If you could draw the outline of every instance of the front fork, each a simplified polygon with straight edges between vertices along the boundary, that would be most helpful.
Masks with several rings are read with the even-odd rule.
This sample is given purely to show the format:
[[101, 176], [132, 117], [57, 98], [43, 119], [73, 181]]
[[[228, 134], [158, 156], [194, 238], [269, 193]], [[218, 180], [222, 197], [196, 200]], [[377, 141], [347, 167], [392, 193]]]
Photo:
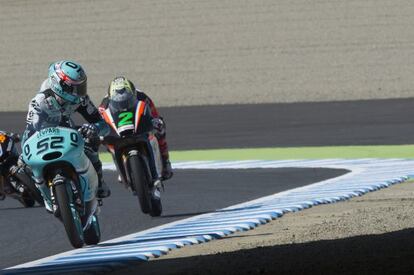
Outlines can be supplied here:
[[[160, 197], [160, 190], [164, 191], [164, 186], [161, 180], [161, 178], [156, 169], [157, 169], [156, 164], [152, 165], [150, 164], [146, 158], [141, 158], [144, 160], [145, 168], [146, 171], [149, 178], [150, 187], [152, 195], [158, 198]], [[128, 157], [132, 155], [140, 155], [140, 152], [137, 150], [132, 150], [127, 153], [128, 154], [123, 154], [122, 157], [123, 165], [125, 173], [126, 179], [131, 188], [132, 189], [133, 189], [133, 185], [131, 184], [131, 180], [128, 166], [127, 161]]]
[[54, 193], [55, 186], [62, 184], [67, 184], [67, 190], [70, 194], [71, 200], [73, 204], [74, 210], [80, 214], [83, 228], [84, 231], [89, 228], [93, 220], [93, 216], [99, 212], [99, 203], [97, 199], [92, 200], [87, 202], [83, 202], [82, 196], [78, 186], [73, 180], [69, 179], [70, 183], [68, 185], [67, 180], [69, 180], [58, 174], [52, 179], [48, 181], [48, 186], [50, 193], [50, 198], [52, 206], [53, 213], [56, 217], [60, 218], [60, 214]]
[[70, 179], [67, 179], [59, 174], [57, 174], [53, 179], [49, 180], [48, 181], [48, 186], [50, 193], [50, 198], [52, 206], [52, 210], [55, 216], [59, 218], [60, 215], [57, 204], [56, 199], [54, 195], [54, 190], [55, 186], [63, 184], [67, 184], [67, 180], [71, 181], [69, 182], [70, 190], [67, 185], [67, 190], [70, 194], [71, 199], [76, 211], [83, 215], [85, 215], [85, 207], [82, 198], [81, 192], [79, 192], [79, 188], [78, 187], [74, 181]]
[[124, 152], [123, 151], [121, 158], [123, 166], [123, 170], [125, 173], [124, 177], [131, 189], [135, 191], [134, 188], [133, 184], [131, 184], [132, 182], [130, 175], [130, 168], [128, 164], [128, 158], [133, 155], [139, 155], [139, 154], [138, 150], [130, 150], [132, 151]]

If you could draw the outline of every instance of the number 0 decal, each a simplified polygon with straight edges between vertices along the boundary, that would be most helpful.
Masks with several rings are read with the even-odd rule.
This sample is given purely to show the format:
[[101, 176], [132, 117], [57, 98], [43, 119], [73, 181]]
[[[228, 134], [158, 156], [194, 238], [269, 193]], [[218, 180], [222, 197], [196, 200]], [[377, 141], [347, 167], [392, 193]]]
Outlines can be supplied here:
[[76, 64], [72, 62], [68, 61], [64, 63], [66, 64], [66, 65], [76, 70], [78, 71], [76, 72], [80, 72], [81, 71], [81, 67], [80, 67]]
[[118, 123], [118, 127], [125, 125], [133, 124], [133, 113], [131, 112], [124, 112], [120, 114], [119, 113], [119, 117], [120, 121]]
[[71, 133], [70, 136], [70, 140], [71, 140], [70, 144], [75, 147], [78, 147], [78, 143], [77, 145], [79, 139], [78, 138], [78, 134], [76, 133]]
[[30, 148], [28, 144], [27, 143], [24, 147], [24, 152], [28, 160], [30, 160], [30, 159], [32, 156], [31, 151], [30, 153]]

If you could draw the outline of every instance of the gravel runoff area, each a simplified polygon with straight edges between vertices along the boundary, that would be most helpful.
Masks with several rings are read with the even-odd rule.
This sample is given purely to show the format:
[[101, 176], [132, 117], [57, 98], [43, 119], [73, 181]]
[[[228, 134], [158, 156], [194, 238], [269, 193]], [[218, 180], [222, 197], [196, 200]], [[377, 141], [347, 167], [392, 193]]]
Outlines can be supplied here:
[[64, 58], [77, 60], [84, 65], [88, 74], [88, 87], [93, 99], [101, 100], [109, 82], [115, 75], [126, 74], [153, 97], [160, 106], [170, 106], [243, 103], [321, 101], [407, 97], [414, 97], [414, 33], [412, 29], [414, 22], [414, 2], [409, 0], [320, 0], [316, 1], [302, 0], [279, 1], [269, 0], [254, 1], [248, 0], [158, 0], [102, 0], [98, 1], [0, 0], [0, 35], [3, 39], [0, 46], [0, 80], [3, 96], [0, 102], [0, 111], [24, 110], [45, 77], [50, 62]]
[[291, 213], [248, 232], [238, 233], [224, 239], [171, 251], [170, 253], [148, 263], [132, 265], [125, 269], [114, 272], [114, 274], [267, 274], [412, 274], [414, 270], [414, 228], [414, 182], [406, 182], [344, 202], [318, 206], [295, 213]]

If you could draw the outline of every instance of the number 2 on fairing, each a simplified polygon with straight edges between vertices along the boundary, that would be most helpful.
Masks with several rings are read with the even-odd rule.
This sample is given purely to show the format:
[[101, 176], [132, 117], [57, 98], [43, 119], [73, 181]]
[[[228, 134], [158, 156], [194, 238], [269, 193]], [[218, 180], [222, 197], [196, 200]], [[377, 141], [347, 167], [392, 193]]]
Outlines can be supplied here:
[[124, 112], [120, 114], [118, 116], [120, 120], [118, 124], [118, 128], [119, 127], [126, 125], [133, 124], [133, 113], [131, 112]]

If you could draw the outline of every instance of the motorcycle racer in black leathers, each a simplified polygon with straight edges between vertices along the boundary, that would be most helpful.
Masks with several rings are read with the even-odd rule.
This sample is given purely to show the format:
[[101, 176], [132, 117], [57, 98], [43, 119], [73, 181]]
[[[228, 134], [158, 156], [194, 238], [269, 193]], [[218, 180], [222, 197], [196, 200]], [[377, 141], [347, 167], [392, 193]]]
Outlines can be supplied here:
[[133, 104], [138, 100], [146, 101], [150, 109], [151, 115], [153, 118], [152, 123], [157, 132], [156, 137], [158, 141], [161, 155], [163, 168], [162, 171], [162, 176], [163, 180], [169, 180], [173, 175], [171, 163], [169, 159], [169, 152], [166, 137], [166, 128], [164, 119], [162, 118], [153, 101], [148, 95], [136, 88], [132, 81], [123, 76], [119, 76], [112, 80], [109, 86], [107, 94], [103, 99], [99, 107], [100, 112], [102, 113], [112, 105], [115, 106], [126, 104], [128, 105]]

